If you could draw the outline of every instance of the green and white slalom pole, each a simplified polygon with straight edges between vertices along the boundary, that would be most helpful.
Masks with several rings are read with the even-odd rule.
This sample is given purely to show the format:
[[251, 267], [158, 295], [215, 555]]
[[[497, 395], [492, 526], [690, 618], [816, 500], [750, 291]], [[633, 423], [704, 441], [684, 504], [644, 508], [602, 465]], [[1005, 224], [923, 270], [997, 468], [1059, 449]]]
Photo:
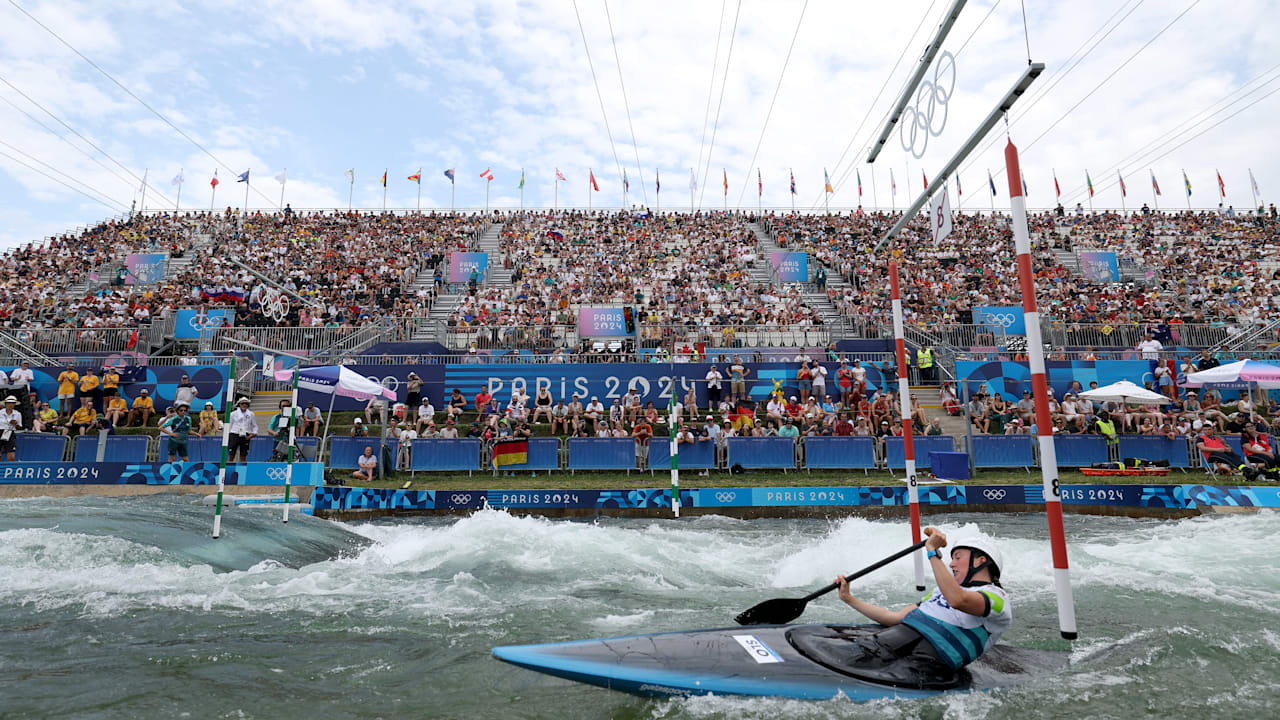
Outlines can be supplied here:
[[674, 516], [678, 518], [680, 513], [678, 446], [676, 435], [676, 426], [678, 422], [678, 417], [676, 411], [676, 385], [674, 376], [671, 378], [671, 395], [669, 405], [669, 446], [671, 481], [671, 505]]
[[230, 374], [225, 397], [224, 424], [222, 439], [221, 457], [218, 474], [218, 486], [216, 498], [215, 515], [212, 534], [212, 539], [219, 539], [220, 535], [221, 521], [225, 483], [226, 467], [228, 462], [230, 415], [235, 399], [236, 359], [236, 355], [231, 355]]
[[289, 447], [285, 479], [285, 487], [283, 511], [283, 522], [287, 524], [289, 520], [289, 505], [296, 439], [298, 403], [298, 385], [301, 369], [299, 364], [294, 371], [292, 388], [291, 403], [288, 424]]

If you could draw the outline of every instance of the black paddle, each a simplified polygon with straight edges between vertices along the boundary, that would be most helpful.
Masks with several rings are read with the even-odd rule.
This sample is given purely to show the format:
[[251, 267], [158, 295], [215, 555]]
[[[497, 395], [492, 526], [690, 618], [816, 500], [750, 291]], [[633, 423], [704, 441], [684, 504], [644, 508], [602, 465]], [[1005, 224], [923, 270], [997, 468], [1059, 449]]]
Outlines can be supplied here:
[[[736, 616], [735, 621], [742, 625], [785, 624], [799, 617], [805, 610], [807, 603], [838, 588], [838, 584], [832, 583], [802, 598], [796, 599], [781, 598], [768, 600], [758, 604]], [[913, 545], [850, 575], [846, 575], [846, 580], [850, 582], [885, 566], [923, 547], [928, 540], [923, 540]]]

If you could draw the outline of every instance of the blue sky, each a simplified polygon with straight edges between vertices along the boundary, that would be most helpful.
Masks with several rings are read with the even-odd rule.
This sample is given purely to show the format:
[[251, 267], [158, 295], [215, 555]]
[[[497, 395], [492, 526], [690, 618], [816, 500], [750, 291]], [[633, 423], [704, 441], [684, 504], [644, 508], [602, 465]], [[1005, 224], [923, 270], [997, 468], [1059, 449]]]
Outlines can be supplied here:
[[[17, 2], [226, 164], [219, 165], [7, 2], [0, 4], [0, 78], [0, 141], [0, 221], [0, 246], [8, 247], [112, 216], [140, 199], [136, 177], [148, 174], [148, 207], [174, 202], [172, 179], [183, 168], [182, 207], [209, 208], [209, 177], [219, 167], [218, 208], [243, 205], [244, 191], [232, 174], [252, 169], [251, 208], [276, 204], [281, 193], [273, 176], [288, 167], [285, 199], [296, 208], [347, 206], [346, 168], [355, 168], [354, 205], [382, 207], [381, 173], [389, 168], [388, 206], [414, 207], [417, 187], [404, 177], [423, 168], [422, 207], [449, 207], [451, 189], [441, 170], [457, 167], [457, 206], [484, 205], [482, 170], [492, 167], [491, 207], [518, 206], [520, 168], [526, 171], [526, 206], [551, 206], [557, 166], [569, 179], [559, 185], [559, 205], [588, 205], [587, 172], [593, 169], [602, 190], [590, 197], [597, 207], [621, 205], [621, 167], [632, 183], [628, 201], [654, 203], [654, 171], [662, 172], [662, 206], [689, 208], [689, 168], [697, 166], [702, 207], [723, 207], [722, 167], [729, 175], [728, 205], [756, 206], [756, 167], [764, 176], [763, 206], [789, 207], [788, 172], [796, 172], [798, 208], [820, 207], [823, 168], [838, 182], [832, 208], [858, 204], [853, 168], [949, 2], [852, 3], [835, 0], [636, 2], [565, 0], [383, 3], [362, 0], [228, 1], [215, 4], [44, 2]], [[1166, 206], [1182, 203], [1180, 169], [1192, 175], [1196, 206], [1217, 205], [1215, 167], [1222, 170], [1230, 202], [1240, 207], [1251, 203], [1246, 169], [1252, 167], [1264, 192], [1280, 187], [1270, 129], [1279, 97], [1269, 97], [1176, 150], [1171, 147], [1226, 115], [1221, 114], [1147, 153], [1127, 158], [1273, 67], [1280, 21], [1266, 1], [1232, 2], [1226, 20], [1222, 2], [1028, 2], [1031, 54], [1049, 69], [1011, 117], [1033, 206], [1050, 205], [1054, 170], [1069, 204], [1081, 199], [1086, 167], [1098, 189], [1097, 206], [1120, 205], [1114, 166], [1124, 170], [1132, 204], [1149, 199], [1148, 167], [1159, 176]], [[945, 129], [920, 160], [908, 156], [894, 138], [875, 166], [860, 164], [865, 204], [904, 205], [920, 187], [920, 174], [940, 167], [1026, 65], [1019, 2], [970, 1], [944, 47], [957, 55], [958, 77]], [[961, 167], [967, 207], [987, 207], [986, 169], [1000, 173], [1002, 141]], [[15, 87], [100, 146], [114, 161], [89, 147], [21, 96]], [[1093, 88], [1186, 8], [1187, 13], [1097, 90]], [[103, 202], [92, 200], [21, 166], [13, 157], [51, 173]], [[767, 129], [763, 126], [797, 24], [799, 31]], [[1280, 85], [1257, 83], [1261, 89], [1226, 111], [1238, 110]], [[1105, 36], [1070, 73], [1077, 48]], [[900, 188], [895, 199], [888, 192], [890, 166]], [[999, 178], [997, 207], [1008, 204]], [[44, 130], [10, 102], [55, 131]], [[588, 49], [602, 100], [587, 64]]]

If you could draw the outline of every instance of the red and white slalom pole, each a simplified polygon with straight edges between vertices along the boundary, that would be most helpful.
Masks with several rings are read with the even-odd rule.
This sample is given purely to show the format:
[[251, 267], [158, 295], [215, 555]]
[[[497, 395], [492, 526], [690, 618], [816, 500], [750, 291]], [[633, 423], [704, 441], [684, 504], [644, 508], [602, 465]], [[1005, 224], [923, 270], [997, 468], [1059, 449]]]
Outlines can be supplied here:
[[[910, 507], [911, 539], [913, 545], [921, 540], [921, 521], [910, 403], [910, 390], [904, 338], [904, 325], [898, 265], [896, 260], [891, 260], [889, 266], [895, 349], [898, 369], [898, 388], [902, 420], [905, 463]], [[917, 591], [925, 591], [923, 548], [913, 552], [914, 574]]]
[[1048, 390], [1041, 332], [1030, 250], [1030, 243], [1017, 149], [1010, 140], [1005, 150], [1007, 176], [1009, 184], [1012, 222], [1023, 307], [1029, 365], [1033, 392], [1044, 496], [1050, 536], [1061, 635], [1067, 639], [1076, 639], [1077, 633], [1065, 538], [1056, 455], [1048, 402]]

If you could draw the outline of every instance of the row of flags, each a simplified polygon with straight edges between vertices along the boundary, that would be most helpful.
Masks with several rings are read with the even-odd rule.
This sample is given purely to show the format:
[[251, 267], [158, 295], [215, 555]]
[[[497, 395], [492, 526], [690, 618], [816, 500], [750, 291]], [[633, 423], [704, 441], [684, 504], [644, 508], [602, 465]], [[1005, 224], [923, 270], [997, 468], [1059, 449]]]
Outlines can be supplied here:
[[[1248, 174], [1252, 193], [1259, 197], [1263, 196], [1250, 167]], [[829, 194], [835, 192], [828, 171], [824, 168], [824, 191]], [[1182, 175], [1186, 196], [1192, 197], [1192, 184], [1184, 168]], [[1153, 171], [1149, 171], [1153, 191], [1156, 196], [1162, 196], [1161, 188]], [[1215, 170], [1220, 197], [1225, 197], [1225, 183], [1220, 171]], [[173, 186], [181, 187], [185, 180], [184, 170], [180, 168], [179, 173], [170, 181]], [[1127, 197], [1127, 186], [1121, 172], [1116, 170], [1122, 197]], [[1095, 189], [1089, 172], [1086, 168], [1086, 186], [1090, 197], [1095, 196]], [[863, 187], [860, 170], [855, 169], [858, 198], [863, 197]], [[599, 192], [600, 188], [593, 171], [589, 169], [589, 183], [593, 191]], [[408, 181], [421, 185], [422, 168], [407, 177]], [[896, 197], [897, 189], [894, 169], [890, 167], [891, 194]], [[443, 170], [443, 174], [453, 185], [456, 180], [455, 168]], [[797, 188], [794, 171], [790, 171], [790, 194], [797, 195]], [[762, 172], [758, 167], [757, 172], [758, 195], [763, 197], [763, 183]], [[989, 188], [993, 197], [998, 195], [993, 176], [988, 169]], [[283, 170], [273, 178], [282, 186], [287, 182], [287, 170]], [[495, 178], [490, 167], [478, 175], [491, 183]], [[1056, 197], [1060, 198], [1062, 193], [1055, 169], [1053, 179]], [[695, 193], [697, 186], [696, 175], [690, 169], [690, 190]], [[237, 176], [237, 183], [250, 181], [250, 169]], [[350, 184], [354, 184], [355, 172], [353, 168], [345, 171], [344, 175]], [[723, 172], [723, 190], [727, 198], [729, 188], [726, 168]], [[209, 184], [215, 189], [220, 183], [216, 168]], [[556, 167], [555, 182], [568, 181], [566, 176]], [[1024, 197], [1030, 194], [1028, 185], [1024, 174], [1021, 180]], [[964, 196], [958, 172], [955, 178], [958, 196]], [[381, 180], [382, 187], [387, 188], [389, 170], [384, 170]], [[655, 192], [661, 192], [660, 177], [655, 170]], [[518, 188], [523, 190], [525, 186], [525, 173], [522, 168]], [[624, 191], [629, 191], [629, 181], [625, 168], [623, 174]], [[929, 185], [927, 175], [922, 169], [922, 180], [926, 191]], [[143, 185], [147, 181], [144, 174]]]

